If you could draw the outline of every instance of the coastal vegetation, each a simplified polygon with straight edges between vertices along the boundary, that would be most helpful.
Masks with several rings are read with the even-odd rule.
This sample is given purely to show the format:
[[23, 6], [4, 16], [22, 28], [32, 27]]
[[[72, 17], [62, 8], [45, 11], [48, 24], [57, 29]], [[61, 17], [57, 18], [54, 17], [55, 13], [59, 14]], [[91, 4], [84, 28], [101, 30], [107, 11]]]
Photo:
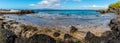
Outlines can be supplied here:
[[120, 8], [120, 1], [115, 3], [110, 4], [108, 9], [116, 9]]
[[109, 5], [108, 11], [111, 12], [116, 13], [116, 15], [120, 15], [120, 0], [119, 2], [113, 3]]
[[104, 10], [100, 9], [102, 10], [97, 10], [97, 12], [101, 12], [99, 13], [104, 14], [111, 12], [114, 13], [118, 13], [120, 8], [120, 1], [118, 1], [118, 2], [110, 4], [108, 7], [108, 9]]

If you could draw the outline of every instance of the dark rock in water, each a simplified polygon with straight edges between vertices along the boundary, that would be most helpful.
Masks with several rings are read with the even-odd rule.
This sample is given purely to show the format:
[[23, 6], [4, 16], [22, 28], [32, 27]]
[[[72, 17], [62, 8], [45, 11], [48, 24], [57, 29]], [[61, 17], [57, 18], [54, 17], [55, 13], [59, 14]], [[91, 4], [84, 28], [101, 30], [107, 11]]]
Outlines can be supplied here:
[[65, 34], [64, 37], [64, 39], [68, 39], [73, 37], [72, 36], [68, 34]]
[[86, 43], [101, 43], [101, 38], [96, 36], [92, 33], [91, 32], [87, 32], [85, 39]]
[[54, 32], [53, 35], [55, 37], [59, 37], [60, 35], [60, 33], [56, 32]]
[[109, 12], [110, 11], [104, 10], [98, 10], [95, 12], [100, 12], [101, 14], [105, 14]]
[[65, 33], [64, 38], [65, 43], [80, 43], [82, 42], [72, 36], [68, 34], [66, 34]]
[[15, 36], [14, 33], [12, 31], [4, 29], [0, 29], [0, 43], [15, 43], [15, 38], [17, 38], [16, 34]]
[[56, 40], [53, 40], [55, 39], [49, 36], [44, 34], [42, 34], [36, 35], [38, 34], [34, 35], [33, 36], [29, 38], [27, 43], [56, 43]]
[[75, 28], [77, 27], [71, 26], [71, 28], [70, 32], [73, 33], [77, 31], [79, 29]]

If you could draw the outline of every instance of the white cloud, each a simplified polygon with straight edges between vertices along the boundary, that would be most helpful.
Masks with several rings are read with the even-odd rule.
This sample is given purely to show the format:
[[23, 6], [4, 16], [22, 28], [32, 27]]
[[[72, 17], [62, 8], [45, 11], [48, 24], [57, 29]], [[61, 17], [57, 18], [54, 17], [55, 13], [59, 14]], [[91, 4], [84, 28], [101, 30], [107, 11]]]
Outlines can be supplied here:
[[28, 6], [37, 6], [35, 4], [31, 4]]
[[87, 6], [81, 6], [84, 7], [89, 8], [89, 7], [93, 8], [98, 7], [104, 7], [104, 8], [108, 6], [104, 5], [102, 6], [96, 5], [89, 5]]
[[37, 6], [41, 8], [50, 8], [61, 7], [60, 0], [43, 0], [41, 1], [36, 4], [30, 4], [30, 6]]
[[[58, 8], [65, 7], [61, 5], [61, 1], [62, 2], [65, 4], [67, 4], [68, 1], [70, 1], [70, 0], [43, 0], [35, 4], [30, 4], [30, 6], [36, 6], [42, 8]], [[72, 1], [79, 2], [82, 0], [72, 0]]]
[[56, 4], [53, 6], [58, 7], [62, 6], [60, 5], [62, 4]]
[[77, 8], [84, 9], [105, 9], [109, 7], [105, 5], [102, 5], [104, 6], [97, 5], [90, 5], [86, 6], [82, 6]]

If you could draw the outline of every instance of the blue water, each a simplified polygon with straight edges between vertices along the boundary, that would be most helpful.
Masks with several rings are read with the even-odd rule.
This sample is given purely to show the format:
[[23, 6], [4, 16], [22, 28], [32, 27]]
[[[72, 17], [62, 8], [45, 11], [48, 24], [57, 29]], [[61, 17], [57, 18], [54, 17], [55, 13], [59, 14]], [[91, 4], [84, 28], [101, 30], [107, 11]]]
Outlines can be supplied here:
[[100, 14], [100, 12], [96, 12], [96, 10], [35, 10], [38, 12], [42, 12], [52, 14], [59, 14], [64, 15], [65, 14], [69, 15], [73, 14], [80, 15], [96, 15]]

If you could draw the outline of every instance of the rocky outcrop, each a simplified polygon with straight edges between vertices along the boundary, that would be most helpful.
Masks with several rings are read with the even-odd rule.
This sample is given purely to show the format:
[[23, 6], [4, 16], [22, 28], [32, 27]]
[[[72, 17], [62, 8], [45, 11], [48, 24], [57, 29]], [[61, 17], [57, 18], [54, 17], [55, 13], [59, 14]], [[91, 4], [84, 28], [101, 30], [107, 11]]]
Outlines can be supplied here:
[[101, 12], [99, 13], [104, 14], [109, 13], [109, 11], [107, 10], [96, 10], [96, 12]]
[[0, 14], [25, 14], [36, 13], [35, 11], [31, 10], [0, 10]]

